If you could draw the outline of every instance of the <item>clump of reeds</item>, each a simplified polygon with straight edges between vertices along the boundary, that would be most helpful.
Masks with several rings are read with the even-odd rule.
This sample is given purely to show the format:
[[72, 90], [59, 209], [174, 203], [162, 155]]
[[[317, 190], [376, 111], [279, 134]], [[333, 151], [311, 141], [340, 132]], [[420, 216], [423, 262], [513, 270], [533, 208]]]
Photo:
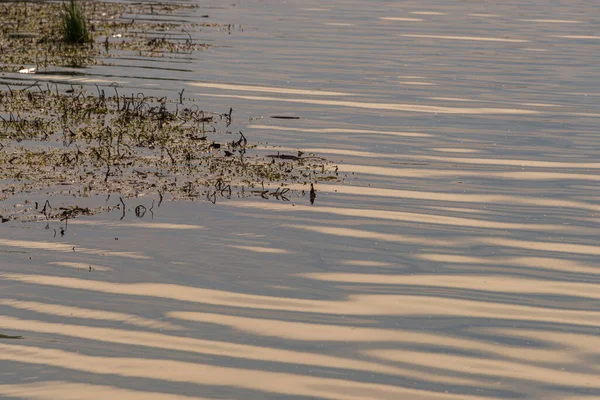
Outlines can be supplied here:
[[63, 41], [70, 44], [80, 44], [91, 43], [93, 40], [92, 36], [87, 24], [85, 12], [83, 8], [78, 1], [73, 0], [63, 3], [63, 11], [61, 17], [61, 29]]

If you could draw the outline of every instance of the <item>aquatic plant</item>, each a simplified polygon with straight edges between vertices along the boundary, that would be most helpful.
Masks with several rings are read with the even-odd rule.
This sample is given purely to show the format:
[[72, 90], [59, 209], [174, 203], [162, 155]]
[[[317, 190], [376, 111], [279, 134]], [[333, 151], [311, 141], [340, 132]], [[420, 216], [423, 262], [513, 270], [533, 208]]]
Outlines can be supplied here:
[[85, 12], [84, 7], [74, 0], [70, 0], [67, 2], [63, 3], [63, 11], [61, 15], [61, 27], [62, 39], [65, 43], [72, 44], [84, 44], [93, 42], [93, 38], [89, 29]]
[[[120, 57], [126, 52], [145, 57], [160, 58], [176, 58], [209, 48], [210, 45], [193, 39], [191, 32], [207, 29], [224, 32], [228, 25], [223, 25], [205, 22], [201, 24], [182, 22], [176, 19], [168, 22], [143, 18], [131, 19], [124, 16], [133, 14], [142, 16], [157, 13], [172, 15], [178, 13], [188, 13], [199, 6], [191, 4], [132, 3], [73, 0], [65, 0], [66, 2], [0, 2], [0, 21], [10, 21], [0, 25], [0, 71], [34, 73], [53, 65], [75, 67], [82, 67], [95, 64], [110, 65], [112, 57]], [[96, 42], [98, 46], [80, 45], [81, 42], [90, 44]]]
[[[77, 87], [35, 84], [20, 89], [9, 85], [6, 90], [0, 90], [0, 194], [0, 201], [12, 196], [49, 188], [48, 193], [67, 191], [74, 198], [117, 193], [123, 197], [156, 196], [160, 205], [164, 196], [177, 200], [207, 200], [214, 204], [220, 199], [254, 196], [288, 202], [295, 193], [291, 188], [292, 183], [309, 190], [311, 204], [315, 201], [316, 190], [312, 185], [323, 181], [338, 180], [337, 168], [315, 154], [269, 154], [267, 149], [257, 149], [242, 131], [231, 131], [233, 110], [223, 113], [213, 113], [199, 109], [195, 99], [184, 97], [182, 90], [175, 101], [141, 94], [121, 95], [117, 87], [98, 88], [94, 94]], [[96, 210], [69, 204], [56, 208], [32, 200], [22, 203], [22, 208], [0, 208], [4, 219], [68, 219], [109, 209]], [[115, 205], [125, 210], [123, 203]], [[136, 213], [143, 214], [145, 210], [139, 209]]]

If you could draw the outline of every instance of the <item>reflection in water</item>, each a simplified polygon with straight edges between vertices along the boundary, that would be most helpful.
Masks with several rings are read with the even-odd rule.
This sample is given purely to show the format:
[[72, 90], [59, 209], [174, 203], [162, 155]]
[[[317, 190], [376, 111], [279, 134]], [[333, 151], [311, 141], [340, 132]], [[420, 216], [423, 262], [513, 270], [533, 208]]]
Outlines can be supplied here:
[[[172, 285], [148, 284], [120, 284], [115, 288], [99, 282], [89, 282], [68, 278], [50, 278], [32, 276], [6, 275], [1, 276], [2, 279], [63, 287], [84, 288], [109, 293], [156, 297], [198, 303], [241, 308], [254, 308], [264, 310], [276, 310], [300, 312], [317, 312], [325, 314], [350, 315], [383, 315], [406, 316], [428, 315], [485, 317], [493, 315], [497, 318], [511, 318], [515, 320], [530, 320], [534, 318], [539, 321], [596, 326], [600, 311], [560, 310], [537, 307], [495, 303], [485, 301], [454, 299], [434, 296], [424, 297], [405, 295], [375, 295], [355, 294], [342, 301], [331, 301], [285, 298], [253, 295]], [[443, 287], [452, 287], [452, 283]], [[176, 290], [180, 293], [171, 293]]]
[[116, 252], [99, 249], [95, 249], [76, 246], [71, 244], [64, 243], [42, 242], [37, 242], [21, 240], [0, 239], [0, 246], [30, 249], [47, 250], [64, 253], [78, 252], [93, 255], [102, 254], [102, 255], [136, 259], [147, 259], [148, 257], [136, 252], [121, 252], [123, 251]]
[[[25, 363], [53, 366], [66, 369], [96, 374], [106, 374], [134, 378], [158, 379], [169, 382], [203, 384], [272, 392], [282, 395], [309, 396], [327, 399], [357, 400], [365, 398], [396, 399], [402, 396], [416, 396], [412, 398], [435, 399], [435, 395], [423, 391], [381, 384], [355, 382], [330, 378], [313, 377], [295, 374], [226, 367], [161, 359], [88, 356], [66, 351], [29, 346], [9, 345], [0, 344], [0, 360], [7, 360]], [[481, 397], [471, 396], [461, 397], [449, 394], [448, 399], [480, 399]]]
[[[526, 365], [523, 360], [507, 361], [491, 360], [484, 356], [480, 357], [438, 354], [429, 354], [422, 352], [386, 349], [368, 353], [380, 359], [401, 362], [407, 359], [415, 360], [414, 365], [421, 366], [476, 375], [481, 379], [513, 378], [544, 383], [550, 381], [560, 385], [576, 385], [582, 387], [589, 386], [595, 378], [593, 374], [586, 374], [564, 371], [557, 371], [552, 368], [537, 367], [533, 365]], [[573, 367], [578, 364], [571, 363]]]
[[[591, 163], [560, 162], [527, 160], [516, 160], [484, 158], [470, 158], [448, 157], [421, 155], [414, 156], [410, 155], [402, 155], [401, 159], [425, 161], [423, 160], [457, 164], [494, 165], [524, 167], [542, 168], [587, 169], [600, 169], [600, 163], [595, 162]], [[365, 157], [393, 158], [398, 159], [399, 155], [384, 155], [371, 152], [358, 151], [339, 149], [315, 148], [306, 148], [307, 152], [344, 155], [352, 156]], [[449, 151], [464, 152], [470, 152], [463, 149], [449, 149]], [[280, 148], [282, 151], [288, 149]]]
[[204, 229], [204, 227], [199, 225], [181, 224], [163, 223], [139, 222], [129, 223], [121, 221], [116, 222], [114, 221], [93, 221], [79, 220], [75, 220], [70, 222], [70, 224], [81, 225], [104, 226], [122, 227], [143, 228], [153, 229], [168, 230], [189, 230]]
[[418, 18], [417, 18], [397, 17], [380, 17], [381, 20], [392, 21], [412, 22], [421, 22], [425, 20]]
[[252, 124], [247, 127], [254, 129], [267, 129], [281, 131], [306, 132], [309, 133], [321, 133], [326, 134], [330, 133], [351, 134], [370, 134], [393, 135], [411, 137], [427, 137], [432, 135], [424, 133], [402, 132], [385, 131], [366, 129], [352, 129], [330, 128], [294, 128], [279, 126]]
[[112, 386], [93, 385], [82, 383], [75, 383], [60, 381], [48, 381], [46, 382], [24, 384], [12, 384], [0, 385], [0, 395], [8, 397], [20, 397], [35, 400], [63, 400], [67, 399], [90, 400], [112, 399], [149, 400], [210, 400], [206, 397], [186, 396], [172, 394], [151, 392], [124, 389]]
[[434, 11], [413, 11], [409, 13], [411, 14], [424, 15], [445, 15], [446, 13]]
[[444, 254], [427, 254], [423, 253], [417, 256], [419, 258], [436, 262], [448, 263], [471, 264], [479, 264], [508, 265], [512, 265], [536, 269], [549, 269], [559, 271], [566, 271], [578, 273], [595, 274], [600, 274], [600, 269], [594, 265], [586, 265], [573, 260], [556, 258], [526, 257], [509, 257], [497, 259], [492, 259], [481, 257], [475, 257], [458, 255]]
[[582, 39], [587, 40], [585, 39], [594, 40], [600, 40], [600, 36], [586, 35], [557, 35], [556, 37], [560, 38], [575, 39]]
[[457, 36], [435, 35], [411, 34], [404, 34], [400, 35], [405, 37], [422, 38], [426, 38], [448, 40], [457, 40], [474, 41], [497, 42], [506, 42], [519, 43], [528, 42], [528, 40], [517, 39], [499, 38], [484, 37], [462, 36]]
[[375, 261], [367, 260], [342, 260], [339, 264], [354, 266], [375, 267], [392, 267], [393, 265], [392, 263], [386, 262]]
[[540, 294], [572, 296], [576, 294], [578, 298], [600, 299], [600, 295], [597, 291], [597, 285], [588, 283], [569, 283], [509, 277], [496, 277], [488, 282], [489, 276], [485, 275], [463, 275], [459, 276], [451, 275], [416, 275], [406, 276], [379, 274], [355, 274], [333, 273], [316, 273], [303, 275], [308, 278], [336, 282], [375, 284], [424, 286], [463, 289], [509, 293]]
[[549, 23], [553, 23], [578, 24], [583, 23], [583, 21], [571, 20], [567, 20], [547, 19], [522, 19], [518, 21], [528, 22]]
[[361, 165], [345, 164], [340, 166], [340, 172], [350, 172], [395, 177], [418, 178], [443, 178], [447, 177], [492, 178], [511, 180], [540, 181], [553, 180], [587, 180], [595, 182], [600, 180], [600, 176], [596, 175], [588, 174], [536, 171], [534, 172], [521, 171], [507, 172], [485, 171], [459, 170], [425, 169], [395, 168], [373, 166]]
[[271, 93], [296, 94], [297, 95], [336, 96], [358, 96], [355, 94], [351, 93], [333, 92], [327, 91], [305, 90], [282, 88], [265, 87], [241, 85], [206, 83], [195, 82], [190, 85], [197, 87], [220, 89], [224, 90], [260, 92]]
[[[600, 205], [590, 203], [552, 198], [515, 196], [502, 194], [481, 194], [475, 193], [469, 194], [445, 192], [436, 192], [405, 190], [386, 189], [373, 187], [363, 187], [347, 185], [320, 185], [321, 190], [336, 193], [362, 196], [435, 201], [446, 203], [450, 202], [459, 203], [478, 203], [482, 205], [498, 204], [527, 206], [536, 207], [556, 207], [577, 209], [595, 211], [600, 211]], [[292, 186], [293, 188], [301, 190], [302, 186]], [[463, 209], [466, 211], [478, 211], [471, 209]]]
[[502, 115], [506, 114], [523, 115], [529, 115], [540, 114], [540, 112], [534, 110], [505, 108], [497, 108], [483, 107], [473, 108], [442, 106], [419, 105], [415, 104], [389, 103], [374, 103], [353, 101], [335, 100], [328, 100], [297, 98], [276, 97], [258, 96], [217, 94], [195, 93], [195, 95], [220, 98], [227, 98], [265, 102], [284, 102], [304, 104], [308, 104], [316, 106], [330, 106], [347, 107], [363, 109], [402, 111], [433, 114], [488, 115]]
[[315, 354], [273, 349], [272, 348], [243, 345], [217, 341], [204, 340], [146, 332], [101, 328], [95, 328], [78, 325], [56, 324], [5, 317], [0, 317], [0, 322], [18, 330], [58, 334], [70, 337], [101, 341], [111, 343], [182, 351], [190, 353], [209, 354], [247, 359], [325, 367], [351, 369], [359, 371], [387, 373], [397, 375], [403, 375], [406, 371], [380, 364]]
[[[28, 310], [43, 314], [52, 315], [70, 318], [85, 318], [95, 320], [104, 320], [121, 322], [128, 325], [132, 325], [158, 329], [178, 330], [182, 329], [181, 327], [167, 322], [153, 320], [123, 313], [89, 309], [77, 307], [27, 301], [20, 301], [8, 299], [0, 299], [0, 305], [7, 306], [19, 309]], [[5, 317], [0, 316], [0, 321], [5, 321], [4, 325], [16, 329], [15, 321], [6, 322]]]
[[[195, 13], [177, 16], [208, 29], [189, 33], [215, 43], [210, 52], [179, 59], [150, 60], [113, 56], [110, 65], [86, 70], [91, 76], [39, 75], [36, 79], [92, 85], [118, 82], [120, 93], [158, 88], [198, 94], [198, 108], [234, 111], [231, 132], [244, 131], [259, 145], [255, 152], [315, 153], [340, 165], [331, 183], [316, 185], [317, 201], [310, 205], [310, 175], [288, 188], [306, 192], [285, 203], [259, 199], [237, 199], [217, 204], [136, 198], [148, 206], [155, 200], [154, 214], [140, 218], [109, 214], [72, 220], [63, 238], [51, 235], [64, 221], [25, 225], [12, 221], [0, 225], [0, 397], [37, 399], [134, 399], [183, 400], [224, 398], [247, 399], [592, 399], [600, 397], [599, 339], [600, 299], [598, 159], [598, 52], [590, 51], [599, 38], [594, 31], [596, 4], [591, 1], [562, 4], [541, 0], [530, 2], [384, 2], [336, 1], [324, 8], [315, 0], [299, 3], [248, 0], [232, 6], [210, 0]], [[243, 24], [244, 31], [207, 31], [212, 24]], [[42, 204], [44, 193], [31, 193]], [[298, 119], [266, 118], [293, 115]]]
[[93, 270], [106, 272], [107, 271], [113, 271], [112, 268], [89, 264], [90, 263], [76, 262], [65, 262], [58, 261], [54, 262], [50, 262], [49, 264], [61, 266], [83, 270], [87, 270], [89, 271]]
[[[301, 211], [358, 217], [363, 217], [375, 219], [382, 219], [390, 221], [397, 221], [414, 222], [439, 225], [449, 225], [459, 227], [473, 227], [491, 229], [501, 229], [541, 231], [555, 231], [559, 232], [574, 231], [575, 229], [568, 226], [556, 225], [558, 226], [530, 224], [506, 223], [480, 219], [449, 217], [441, 215], [429, 214], [409, 213], [381, 210], [350, 209], [338, 207], [312, 207], [299, 205], [294, 207], [294, 211], [301, 212]], [[240, 207], [249, 208], [256, 208], [274, 211], [289, 211], [287, 206], [280, 204], [269, 204], [258, 202], [246, 202]]]
[[253, 252], [262, 253], [267, 253], [284, 254], [290, 252], [284, 249], [279, 249], [271, 247], [255, 246], [230, 245], [228, 246], [230, 247]]

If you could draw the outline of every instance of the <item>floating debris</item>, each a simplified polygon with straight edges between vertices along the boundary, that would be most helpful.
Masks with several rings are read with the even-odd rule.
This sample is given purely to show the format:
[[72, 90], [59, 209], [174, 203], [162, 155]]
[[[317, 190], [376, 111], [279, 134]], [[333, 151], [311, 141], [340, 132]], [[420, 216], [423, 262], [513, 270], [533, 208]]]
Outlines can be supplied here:
[[24, 74], [32, 74], [36, 72], [37, 68], [33, 67], [29, 67], [31, 68], [23, 68], [18, 71], [19, 73]]
[[296, 161], [300, 160], [313, 159], [317, 159], [324, 160], [324, 158], [313, 156], [301, 157], [304, 153], [300, 151], [299, 150], [298, 155], [299, 156], [293, 155], [284, 154], [268, 155], [264, 156], [270, 158], [276, 159], [274, 158], [285, 160], [291, 160]]
[[23, 336], [15, 336], [0, 334], [0, 339], [23, 339]]

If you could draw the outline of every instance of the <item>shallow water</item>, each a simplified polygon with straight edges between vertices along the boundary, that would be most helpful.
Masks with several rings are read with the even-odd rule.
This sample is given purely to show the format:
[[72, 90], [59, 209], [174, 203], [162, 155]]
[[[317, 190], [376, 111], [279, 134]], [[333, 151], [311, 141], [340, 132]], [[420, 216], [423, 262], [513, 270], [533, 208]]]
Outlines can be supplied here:
[[[269, 0], [227, 5], [212, 0], [182, 19], [233, 25], [231, 30], [206, 29], [192, 34], [214, 48], [168, 60], [121, 57], [113, 67], [97, 66], [70, 82], [115, 82], [134, 91], [159, 91], [175, 96], [182, 88], [203, 100], [205, 108], [221, 112], [234, 108], [234, 126], [255, 141], [324, 155], [338, 164], [344, 184], [318, 185], [315, 206], [304, 195], [286, 203], [258, 198], [217, 202], [166, 202], [140, 220], [132, 211], [138, 204], [150, 207], [153, 198], [128, 199], [125, 219], [119, 211], [70, 221], [66, 236], [54, 235], [61, 223], [0, 224], [0, 334], [24, 336], [20, 339], [0, 338], [0, 397], [36, 399], [147, 399], [168, 400], [226, 398], [253, 399], [492, 399], [497, 398], [590, 399], [600, 397], [600, 305], [598, 153], [600, 20], [595, 2], [515, 1], [510, 3], [425, 1], [274, 2]], [[270, 119], [274, 115], [299, 116], [298, 120]], [[1, 76], [4, 83], [24, 76]], [[48, 80], [70, 79], [49, 75]]]

